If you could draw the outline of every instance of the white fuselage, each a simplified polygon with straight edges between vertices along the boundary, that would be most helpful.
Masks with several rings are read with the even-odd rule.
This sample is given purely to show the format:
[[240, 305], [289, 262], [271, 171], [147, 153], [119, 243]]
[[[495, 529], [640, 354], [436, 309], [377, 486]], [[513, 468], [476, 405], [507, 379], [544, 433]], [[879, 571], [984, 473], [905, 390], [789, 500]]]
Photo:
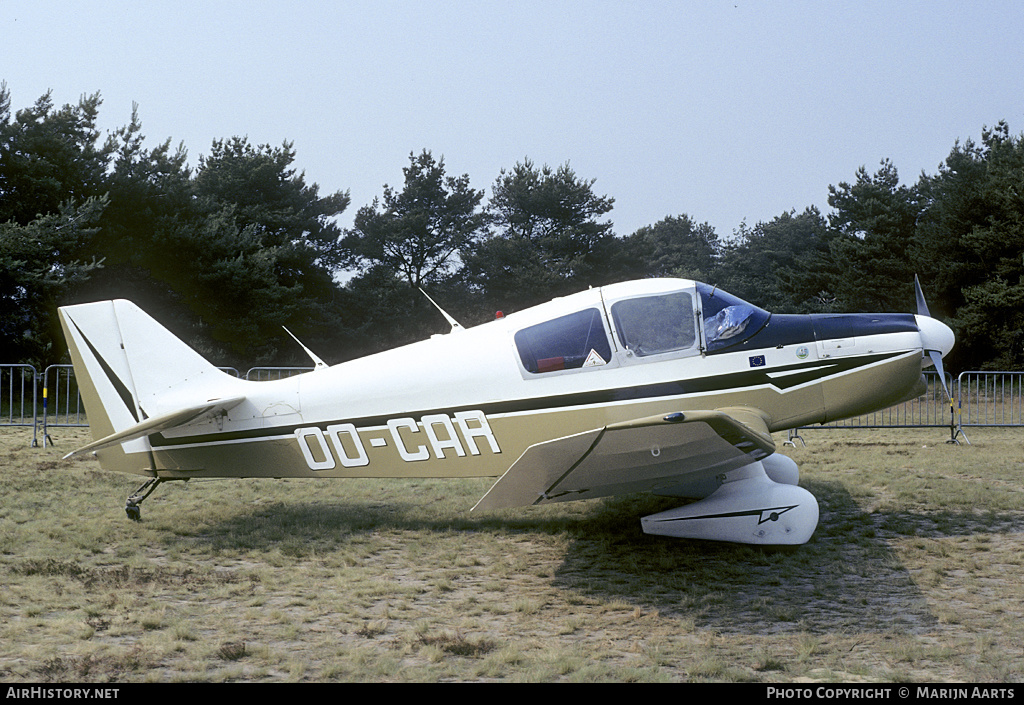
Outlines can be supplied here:
[[[770, 431], [816, 422], [890, 404], [919, 392], [922, 343], [918, 330], [820, 340], [792, 340], [756, 347], [706, 354], [699, 308], [694, 305], [695, 342], [688, 348], [655, 354], [637, 354], [625, 344], [610, 311], [616, 302], [680, 291], [694, 293], [693, 281], [658, 279], [593, 289], [471, 328], [288, 379], [269, 382], [244, 382], [224, 377], [210, 395], [244, 392], [246, 400], [219, 419], [169, 432], [152, 441], [158, 464], [170, 477], [181, 473], [334, 476], [499, 476], [529, 445], [625, 420], [681, 410], [753, 406], [768, 415]], [[519, 331], [583, 310], [598, 310], [609, 348], [588, 366], [532, 373], [526, 366], [515, 336]], [[230, 450], [231, 457], [218, 458], [217, 448]]]

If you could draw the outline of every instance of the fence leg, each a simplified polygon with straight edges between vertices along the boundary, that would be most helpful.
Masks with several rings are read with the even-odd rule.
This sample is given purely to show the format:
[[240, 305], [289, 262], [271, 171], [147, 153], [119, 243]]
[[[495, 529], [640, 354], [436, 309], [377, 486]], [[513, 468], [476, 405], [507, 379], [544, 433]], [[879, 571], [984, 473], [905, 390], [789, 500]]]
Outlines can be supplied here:
[[971, 444], [965, 433], [963, 432], [962, 423], [956, 423], [954, 410], [955, 408], [955, 402], [951, 397], [950, 402], [950, 439], [945, 442], [948, 444], [960, 445], [958, 438], [961, 434], [969, 446]]
[[51, 446], [53, 444], [48, 434], [47, 427], [47, 421], [48, 409], [47, 402], [48, 396], [46, 378], [44, 371], [43, 380], [43, 448], [47, 447], [48, 440]]
[[799, 434], [799, 429], [790, 429], [788, 432], [788, 437], [784, 444], [789, 446], [796, 447], [795, 440], [799, 440], [804, 448], [806, 444], [803, 438]]

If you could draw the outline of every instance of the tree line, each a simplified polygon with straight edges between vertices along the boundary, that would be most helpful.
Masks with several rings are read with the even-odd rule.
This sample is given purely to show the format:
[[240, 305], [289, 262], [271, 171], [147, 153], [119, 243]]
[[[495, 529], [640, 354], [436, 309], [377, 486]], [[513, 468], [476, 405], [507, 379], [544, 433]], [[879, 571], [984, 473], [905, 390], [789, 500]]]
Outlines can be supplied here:
[[192, 168], [184, 145], [167, 141], [148, 149], [136, 106], [128, 124], [104, 136], [98, 131], [99, 92], [58, 108], [49, 93], [14, 113], [6, 84], [0, 83], [0, 360], [44, 365], [67, 360], [56, 312], [60, 305], [110, 298], [131, 298], [218, 365], [305, 364], [303, 353], [281, 328], [285, 325], [330, 363], [422, 339], [448, 326], [419, 290], [423, 290], [466, 326], [592, 286], [641, 277], [676, 276], [706, 281], [775, 313], [915, 311], [913, 275], [921, 276], [932, 313], [953, 326], [958, 338], [948, 369], [1024, 369], [1024, 141], [1003, 122], [982, 130], [981, 142], [957, 141], [935, 174], [922, 173], [914, 184], [904, 184], [888, 159], [875, 170], [857, 169], [852, 180], [829, 187], [829, 213], [810, 207], [752, 225], [742, 223], [728, 239], [682, 211], [625, 235], [613, 231], [613, 197], [595, 192], [595, 180], [578, 176], [568, 163], [553, 168], [526, 159], [500, 172], [487, 192], [473, 187], [468, 176], [447, 174], [444, 159], [426, 150], [410, 153], [401, 181], [356, 210], [351, 228], [340, 228], [336, 219], [352, 205], [347, 190], [324, 195], [297, 169], [294, 145], [252, 145], [244, 136], [216, 140]]

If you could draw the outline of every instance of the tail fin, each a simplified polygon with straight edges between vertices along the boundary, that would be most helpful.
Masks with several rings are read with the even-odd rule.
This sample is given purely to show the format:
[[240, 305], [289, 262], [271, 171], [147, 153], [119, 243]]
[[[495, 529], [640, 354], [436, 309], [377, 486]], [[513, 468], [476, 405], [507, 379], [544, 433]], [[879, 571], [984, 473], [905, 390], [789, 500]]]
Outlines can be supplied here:
[[219, 370], [131, 302], [116, 300], [60, 308], [60, 317], [95, 442], [80, 450], [109, 449], [99, 456], [104, 468], [150, 475], [155, 472], [148, 435], [169, 427], [188, 423], [199, 416], [228, 408], [240, 402], [243, 397], [225, 395], [239, 391], [235, 380]]

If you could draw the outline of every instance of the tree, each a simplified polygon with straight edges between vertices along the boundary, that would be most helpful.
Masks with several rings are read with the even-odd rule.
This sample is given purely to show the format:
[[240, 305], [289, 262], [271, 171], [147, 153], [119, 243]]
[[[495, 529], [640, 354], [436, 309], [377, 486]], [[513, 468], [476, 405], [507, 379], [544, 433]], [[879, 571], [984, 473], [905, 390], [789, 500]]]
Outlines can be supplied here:
[[150, 150], [145, 147], [136, 105], [130, 122], [102, 142], [95, 123], [101, 101], [98, 93], [56, 110], [49, 92], [13, 116], [7, 84], [0, 84], [0, 255], [6, 268], [0, 286], [0, 324], [12, 340], [25, 341], [47, 325], [25, 326], [26, 320], [55, 320], [56, 306], [77, 301], [122, 297], [135, 299], [206, 354], [235, 356], [221, 361], [268, 361], [275, 353], [283, 322], [311, 341], [333, 339], [338, 328], [338, 288], [333, 277], [341, 261], [340, 230], [334, 220], [350, 203], [347, 192], [322, 196], [293, 166], [295, 151], [288, 141], [278, 148], [250, 145], [244, 137], [217, 141], [193, 174], [183, 145], [173, 150], [169, 140]]
[[11, 221], [24, 226], [44, 215], [60, 212], [63, 204], [70, 202], [80, 205], [90, 198], [101, 196], [105, 191], [104, 179], [112, 146], [109, 142], [100, 145], [96, 121], [101, 100], [99, 93], [82, 97], [77, 104], [55, 109], [50, 92], [39, 98], [32, 107], [18, 111], [12, 121], [10, 107], [10, 95], [5, 83], [0, 83], [0, 223]]
[[959, 369], [1024, 369], [1024, 257], [1024, 135], [1011, 135], [1005, 121], [992, 128], [983, 129], [981, 145], [968, 140], [963, 146], [958, 141], [936, 175], [921, 178], [918, 186], [924, 206], [920, 220], [914, 259], [927, 273], [926, 282], [931, 282], [930, 308], [953, 315], [950, 323], [959, 338], [950, 359]]
[[629, 260], [627, 275], [633, 277], [663, 277], [672, 276], [706, 281], [712, 278], [712, 273], [716, 267], [720, 248], [719, 237], [708, 223], [696, 224], [690, 216], [684, 214], [679, 216], [668, 216], [655, 224], [641, 228], [625, 239], [621, 254]]
[[829, 310], [833, 296], [829, 290], [833, 283], [827, 276], [830, 259], [830, 244], [836, 235], [817, 208], [809, 207], [802, 213], [788, 212], [750, 228], [743, 223], [737, 233], [737, 239], [723, 246], [718, 275], [715, 282], [728, 291], [768, 310], [779, 313], [805, 313]]
[[321, 198], [317, 184], [308, 184], [292, 165], [296, 155], [289, 142], [278, 148], [250, 145], [244, 137], [214, 141], [209, 155], [202, 157], [195, 173], [187, 166], [184, 145], [172, 150], [170, 140], [146, 150], [136, 109], [129, 124], [114, 133], [113, 167], [108, 180], [111, 201], [93, 245], [107, 258], [104, 274], [90, 283], [84, 295], [91, 299], [127, 296], [141, 304], [195, 348], [223, 364], [267, 363], [296, 348], [281, 328], [286, 325], [310, 344], [333, 342], [337, 321], [335, 272], [339, 257], [340, 229], [333, 220], [348, 205], [348, 193], [339, 192]]
[[40, 97], [32, 107], [18, 111], [12, 118], [10, 94], [5, 83], [0, 83], [0, 338], [5, 360], [46, 364], [57, 361], [54, 340], [61, 340], [55, 310], [74, 290], [101, 266], [102, 259], [90, 254], [89, 240], [95, 233], [97, 220], [107, 205], [104, 178], [112, 147], [109, 141], [100, 146], [96, 120], [101, 99], [99, 93], [82, 97], [77, 104], [55, 109], [50, 92]]
[[264, 144], [254, 148], [245, 138], [214, 141], [210, 155], [201, 159], [191, 189], [196, 205], [183, 216], [164, 221], [156, 244], [169, 255], [153, 272], [182, 296], [190, 311], [204, 323], [210, 336], [249, 361], [270, 361], [277, 353], [277, 340], [293, 346], [280, 327], [287, 323], [298, 334], [325, 338], [336, 321], [334, 271], [341, 260], [340, 229], [333, 220], [349, 205], [348, 192], [338, 192], [320, 198], [318, 185], [305, 183], [304, 175], [291, 167], [296, 155], [289, 142], [277, 149]]
[[466, 269], [471, 282], [491, 302], [506, 310], [514, 310], [539, 303], [555, 296], [568, 294], [581, 287], [604, 284], [615, 277], [616, 242], [610, 221], [598, 220], [612, 210], [614, 199], [593, 192], [594, 180], [582, 180], [566, 163], [555, 170], [547, 166], [538, 168], [527, 158], [508, 171], [503, 169], [495, 183], [486, 211], [490, 225], [495, 229], [492, 235], [478, 243], [466, 260]]
[[174, 294], [160, 274], [179, 255], [167, 243], [166, 232], [180, 222], [196, 223], [200, 221], [184, 144], [172, 151], [170, 138], [153, 149], [145, 149], [137, 105], [133, 105], [130, 123], [116, 130], [108, 142], [112, 148], [105, 186], [109, 202], [98, 223], [99, 227], [91, 239], [91, 250], [104, 259], [104, 265], [79, 292], [84, 301], [122, 297], [131, 298], [148, 310], [167, 320], [163, 307]]
[[106, 200], [93, 198], [76, 207], [68, 200], [58, 212], [42, 216], [23, 226], [12, 220], [0, 224], [0, 359], [7, 361], [29, 362], [41, 368], [58, 361], [59, 355], [53, 343], [62, 339], [55, 309], [68, 298], [73, 288], [87, 279], [102, 264], [98, 259], [86, 257], [84, 244], [93, 232], [92, 228], [106, 204]]
[[382, 266], [392, 271], [414, 289], [444, 282], [459, 267], [461, 254], [479, 237], [484, 218], [478, 207], [484, 194], [469, 187], [469, 176], [454, 177], [445, 175], [444, 159], [436, 160], [429, 151], [425, 150], [418, 155], [410, 153], [408, 166], [403, 169], [404, 185], [400, 192], [385, 184], [383, 197], [357, 210], [352, 229], [348, 231], [343, 242], [349, 265], [366, 269]]
[[427, 149], [418, 154], [410, 153], [408, 166], [403, 169], [404, 183], [400, 191], [385, 184], [383, 197], [359, 209], [343, 241], [347, 265], [360, 271], [345, 287], [351, 309], [350, 319], [360, 341], [361, 352], [373, 352], [383, 348], [409, 343], [445, 329], [444, 321], [418, 289], [428, 290], [432, 299], [443, 302], [447, 310], [458, 313], [466, 298], [458, 279], [464, 253], [481, 235], [484, 219], [480, 206], [484, 192], [471, 189], [468, 175], [447, 176], [443, 157], [437, 160]]
[[883, 160], [876, 174], [869, 175], [864, 167], [858, 168], [856, 181], [829, 187], [829, 203], [834, 210], [829, 217], [830, 225], [840, 235], [831, 241], [831, 252], [826, 271], [832, 276], [827, 288], [836, 296], [839, 308], [854, 311], [905, 312], [913, 301], [913, 278], [915, 274], [911, 259], [917, 220], [921, 210], [916, 188], [901, 185], [896, 167], [888, 160]]
[[254, 148], [245, 138], [234, 137], [229, 140], [214, 140], [210, 155], [201, 158], [195, 179], [196, 195], [208, 202], [210, 212], [230, 207], [233, 221], [241, 229], [254, 227], [266, 245], [284, 248], [302, 265], [320, 267], [333, 271], [341, 262], [342, 249], [340, 243], [342, 232], [334, 221], [350, 204], [349, 192], [339, 192], [320, 197], [318, 184], [307, 184], [303, 173], [297, 172], [292, 165], [296, 156], [292, 143], [286, 141], [277, 149], [264, 144]]

